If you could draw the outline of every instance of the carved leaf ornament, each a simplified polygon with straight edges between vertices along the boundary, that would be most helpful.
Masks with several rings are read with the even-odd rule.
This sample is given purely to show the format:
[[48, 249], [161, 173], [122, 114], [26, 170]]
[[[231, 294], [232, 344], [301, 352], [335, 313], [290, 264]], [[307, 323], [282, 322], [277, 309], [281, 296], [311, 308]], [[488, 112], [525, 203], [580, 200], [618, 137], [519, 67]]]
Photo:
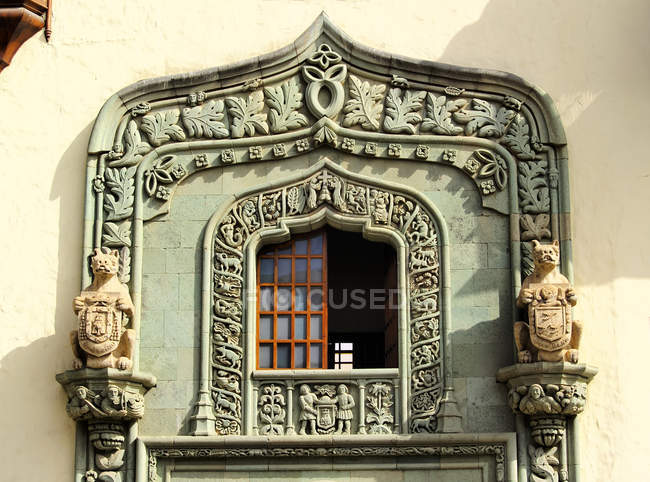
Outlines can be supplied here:
[[237, 97], [229, 97], [224, 100], [232, 117], [232, 124], [231, 129], [233, 138], [241, 138], [245, 135], [254, 136], [256, 132], [263, 134], [268, 134], [269, 132], [266, 120], [267, 114], [261, 112], [264, 105], [262, 91], [255, 91], [249, 95], [247, 100]]
[[133, 177], [136, 171], [136, 166], [127, 168], [125, 167], [112, 169], [108, 168], [105, 172], [105, 180], [110, 192], [105, 194], [104, 200], [105, 204], [105, 209], [108, 214], [106, 218], [107, 221], [113, 221], [128, 218], [133, 212], [134, 194], [135, 190]]
[[182, 141], [186, 138], [185, 133], [181, 127], [177, 124], [180, 114], [178, 110], [171, 110], [163, 112], [158, 112], [144, 116], [141, 126], [142, 131], [148, 136], [150, 143], [154, 146], [159, 146], [163, 143], [171, 140]]
[[458, 135], [463, 132], [463, 128], [458, 126], [454, 125], [451, 119], [451, 114], [468, 103], [464, 99], [447, 101], [446, 96], [442, 95], [437, 97], [431, 93], [427, 93], [426, 100], [426, 116], [421, 126], [421, 131], [431, 131], [436, 134], [447, 135]]
[[189, 107], [183, 109], [183, 123], [190, 137], [223, 138], [229, 136], [229, 132], [222, 121], [224, 117], [223, 111], [224, 109], [224, 103], [221, 99], [216, 101], [211, 101], [201, 106]]
[[344, 110], [346, 114], [343, 121], [343, 126], [350, 127], [359, 124], [364, 130], [378, 131], [380, 126], [379, 120], [383, 109], [383, 96], [385, 89], [385, 85], [380, 84], [372, 85], [367, 81], [363, 81], [353, 75], [349, 75], [349, 93], [351, 98], [346, 104]]
[[477, 135], [480, 137], [499, 137], [503, 136], [508, 125], [515, 115], [515, 111], [509, 109], [505, 106], [498, 108], [484, 100], [475, 98], [472, 101], [473, 110], [465, 109], [454, 112], [453, 117], [458, 123], [465, 124], [465, 131], [466, 135]]
[[123, 141], [124, 143], [125, 152], [121, 153], [113, 160], [107, 164], [111, 167], [121, 167], [126, 166], [128, 167], [139, 164], [142, 159], [143, 155], [147, 153], [151, 150], [151, 146], [147, 143], [142, 141], [141, 134], [135, 121], [130, 120], [124, 133]]
[[416, 134], [416, 129], [415, 124], [421, 122], [422, 118], [419, 112], [422, 107], [422, 102], [426, 93], [425, 91], [415, 92], [408, 90], [402, 95], [402, 90], [399, 88], [394, 88], [389, 90], [386, 100], [386, 116], [384, 120], [384, 127], [387, 132], [394, 133]]
[[266, 98], [266, 102], [270, 109], [269, 114], [269, 119], [271, 126], [271, 131], [275, 133], [280, 133], [309, 125], [306, 117], [298, 111], [302, 106], [302, 94], [296, 80], [292, 78], [280, 86], [276, 87], [265, 88], [264, 93]]

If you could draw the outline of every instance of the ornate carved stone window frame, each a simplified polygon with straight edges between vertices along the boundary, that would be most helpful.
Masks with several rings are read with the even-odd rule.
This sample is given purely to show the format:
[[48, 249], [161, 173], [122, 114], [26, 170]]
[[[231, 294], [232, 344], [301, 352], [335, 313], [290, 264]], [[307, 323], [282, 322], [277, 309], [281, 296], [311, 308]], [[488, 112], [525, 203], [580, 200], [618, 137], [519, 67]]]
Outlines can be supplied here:
[[[565, 135], [556, 110], [548, 94], [515, 75], [414, 60], [360, 46], [321, 15], [303, 35], [284, 49], [234, 65], [140, 82], [118, 92], [104, 104], [94, 125], [88, 149], [82, 287], [89, 284], [88, 258], [94, 248], [104, 246], [121, 250], [121, 280], [129, 284], [136, 311], [132, 326], [139, 338], [143, 265], [143, 228], [146, 221], [168, 211], [176, 186], [195, 173], [212, 167], [282, 160], [326, 147], [371, 161], [377, 157], [426, 163], [432, 170], [440, 165], [451, 166], [474, 181], [484, 207], [509, 215], [513, 304], [523, 276], [532, 266], [529, 241], [533, 239], [560, 239], [562, 271], [572, 280], [567, 153]], [[201, 366], [202, 390], [195, 416], [195, 435], [215, 433], [209, 426], [214, 404], [204, 386], [208, 363], [204, 344]], [[211, 309], [211, 281], [205, 281], [212, 260], [209, 242], [204, 248], [203, 314]], [[328, 89], [331, 101], [322, 106], [317, 92]], [[521, 453], [520, 479], [526, 472], [525, 453]], [[277, 236], [286, 237], [293, 226], [287, 225]], [[450, 319], [443, 316], [442, 329], [449, 330]], [[519, 423], [518, 436], [526, 438], [525, 428]], [[90, 467], [82, 453], [79, 466]], [[134, 371], [140, 367], [136, 348]], [[209, 337], [204, 321], [202, 337]], [[336, 222], [321, 217], [314, 222]], [[440, 258], [443, 263], [448, 258], [442, 251]]]
[[[429, 200], [415, 190], [408, 187], [349, 172], [329, 160], [323, 160], [299, 174], [239, 193], [222, 203], [207, 225], [204, 238], [203, 285], [212, 289], [203, 291], [201, 388], [195, 421], [195, 434], [215, 434], [214, 419], [210, 410], [204, 410], [212, 397], [227, 397], [230, 404], [244, 404], [240, 409], [217, 410], [217, 433], [231, 434], [229, 422], [241, 424], [243, 412], [246, 426], [234, 429], [234, 433], [252, 434], [255, 400], [250, 375], [255, 369], [256, 283], [256, 257], [261, 245], [287, 241], [292, 232], [305, 232], [328, 224], [338, 229], [361, 232], [367, 239], [386, 242], [395, 248], [397, 256], [397, 280], [400, 299], [398, 319], [399, 347], [399, 395], [401, 412], [398, 416], [403, 431], [431, 431], [435, 429], [437, 414], [444, 390], [451, 393], [451, 350], [447, 328], [450, 324], [450, 296], [447, 230], [440, 212]], [[363, 189], [363, 210], [355, 212], [345, 201], [320, 202], [309, 211], [291, 213], [288, 204], [289, 192], [324, 174], [342, 185], [342, 193]], [[243, 310], [229, 318], [240, 322], [243, 343], [223, 339], [217, 340], [212, 336], [216, 305], [233, 302], [235, 296], [215, 293], [214, 280], [224, 278], [241, 280], [243, 289], [238, 294]], [[264, 224], [261, 206], [264, 198], [277, 192], [282, 194], [278, 217]], [[237, 387], [218, 386], [212, 383], [213, 368], [237, 377]], [[377, 206], [372, 206], [372, 191], [387, 195], [386, 219], [378, 215]], [[428, 289], [421, 288], [422, 295], [414, 294], [417, 275], [433, 274], [435, 279]], [[427, 314], [411, 316], [411, 312], [417, 313], [415, 304], [428, 298], [438, 308]], [[411, 344], [414, 350], [424, 344], [435, 346], [437, 350], [425, 356], [412, 353]], [[261, 207], [247, 218], [240, 214], [247, 202]], [[217, 251], [231, 257], [232, 262], [218, 261]], [[428, 401], [415, 402], [409, 399], [418, 395]], [[222, 350], [223, 356], [215, 359], [215, 350]], [[418, 226], [424, 226], [426, 237], [418, 231]], [[421, 381], [425, 377], [432, 379], [427, 385]], [[431, 251], [433, 260], [422, 254]], [[234, 262], [239, 268], [229, 269]], [[420, 382], [408, 382], [416, 377]]]

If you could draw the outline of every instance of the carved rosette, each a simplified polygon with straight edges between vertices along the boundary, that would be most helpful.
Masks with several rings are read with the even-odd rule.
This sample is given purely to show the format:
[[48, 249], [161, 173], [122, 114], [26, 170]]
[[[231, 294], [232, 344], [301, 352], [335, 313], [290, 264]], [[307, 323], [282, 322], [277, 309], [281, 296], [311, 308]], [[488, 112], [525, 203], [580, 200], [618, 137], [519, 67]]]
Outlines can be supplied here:
[[153, 376], [142, 373], [130, 373], [110, 368], [103, 369], [84, 369], [64, 372], [57, 374], [56, 379], [64, 388], [68, 396], [66, 411], [74, 421], [88, 423], [88, 440], [94, 449], [95, 457], [87, 463], [86, 481], [97, 480], [115, 482], [122, 480], [128, 447], [125, 442], [129, 424], [142, 418], [145, 410], [144, 394], [157, 383]]
[[329, 209], [346, 216], [368, 220], [372, 225], [385, 227], [398, 232], [405, 240], [408, 247], [407, 263], [410, 315], [409, 325], [411, 389], [410, 408], [411, 417], [410, 432], [434, 432], [437, 426], [436, 417], [439, 407], [443, 388], [439, 297], [440, 285], [439, 242], [432, 216], [415, 198], [392, 191], [350, 180], [328, 168], [324, 168], [301, 181], [290, 183], [283, 187], [261, 192], [236, 202], [223, 217], [217, 226], [213, 244], [213, 285], [212, 390], [217, 420], [217, 432], [221, 434], [241, 434], [241, 402], [243, 346], [241, 336], [243, 329], [242, 323], [244, 255], [245, 242], [255, 232], [276, 227], [280, 220], [309, 215], [322, 209]]
[[562, 468], [568, 465], [566, 460], [560, 460], [557, 455], [559, 445], [566, 436], [567, 423], [570, 418], [582, 413], [585, 407], [587, 396], [587, 385], [597, 372], [596, 368], [584, 364], [539, 362], [528, 364], [518, 364], [502, 368], [497, 373], [497, 381], [507, 384], [509, 404], [514, 413], [524, 415], [527, 421], [531, 443], [529, 450], [531, 472], [530, 481], [535, 482], [543, 475], [548, 480], [567, 480], [567, 475]]

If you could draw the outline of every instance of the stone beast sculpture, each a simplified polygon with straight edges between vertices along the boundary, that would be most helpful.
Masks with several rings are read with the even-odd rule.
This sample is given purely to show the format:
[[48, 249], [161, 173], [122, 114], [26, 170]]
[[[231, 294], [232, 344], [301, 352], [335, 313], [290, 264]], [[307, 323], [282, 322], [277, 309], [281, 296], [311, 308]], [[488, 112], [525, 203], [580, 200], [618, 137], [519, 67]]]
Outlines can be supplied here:
[[576, 303], [576, 294], [568, 279], [559, 272], [557, 268], [559, 257], [559, 244], [556, 239], [551, 245], [542, 245], [539, 241], [533, 240], [533, 251], [534, 271], [524, 281], [517, 299], [517, 307], [527, 308], [528, 322], [516, 322], [514, 326], [514, 337], [518, 352], [518, 362], [525, 363], [536, 361], [567, 361], [578, 363], [578, 347], [582, 329], [582, 323], [572, 320], [571, 309]]
[[91, 263], [94, 281], [73, 300], [73, 309], [78, 318], [78, 330], [71, 331], [71, 342], [74, 355], [73, 366], [77, 370], [85, 365], [90, 368], [115, 368], [126, 370], [131, 368], [135, 338], [135, 332], [131, 329], [122, 330], [133, 316], [134, 308], [127, 286], [119, 281], [117, 277], [119, 262], [118, 251], [105, 248], [95, 248]]

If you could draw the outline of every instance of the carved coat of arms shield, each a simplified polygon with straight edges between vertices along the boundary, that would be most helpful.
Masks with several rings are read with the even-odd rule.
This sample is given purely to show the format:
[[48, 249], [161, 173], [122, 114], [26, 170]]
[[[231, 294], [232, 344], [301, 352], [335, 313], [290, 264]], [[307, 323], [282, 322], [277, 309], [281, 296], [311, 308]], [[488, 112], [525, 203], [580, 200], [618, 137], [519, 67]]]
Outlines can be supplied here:
[[316, 405], [317, 407], [317, 425], [321, 433], [328, 433], [334, 430], [336, 419], [336, 400], [326, 395], [319, 399]]
[[101, 294], [85, 292], [81, 294], [84, 299], [84, 308], [78, 312], [79, 328], [79, 345], [87, 352], [95, 356], [104, 356], [114, 351], [118, 347], [122, 325], [122, 313], [117, 307], [118, 294], [106, 293]]
[[568, 345], [571, 338], [571, 308], [564, 295], [567, 288], [560, 285], [530, 285], [535, 293], [535, 300], [529, 306], [530, 333], [531, 341], [538, 349], [549, 351], [555, 351]]

